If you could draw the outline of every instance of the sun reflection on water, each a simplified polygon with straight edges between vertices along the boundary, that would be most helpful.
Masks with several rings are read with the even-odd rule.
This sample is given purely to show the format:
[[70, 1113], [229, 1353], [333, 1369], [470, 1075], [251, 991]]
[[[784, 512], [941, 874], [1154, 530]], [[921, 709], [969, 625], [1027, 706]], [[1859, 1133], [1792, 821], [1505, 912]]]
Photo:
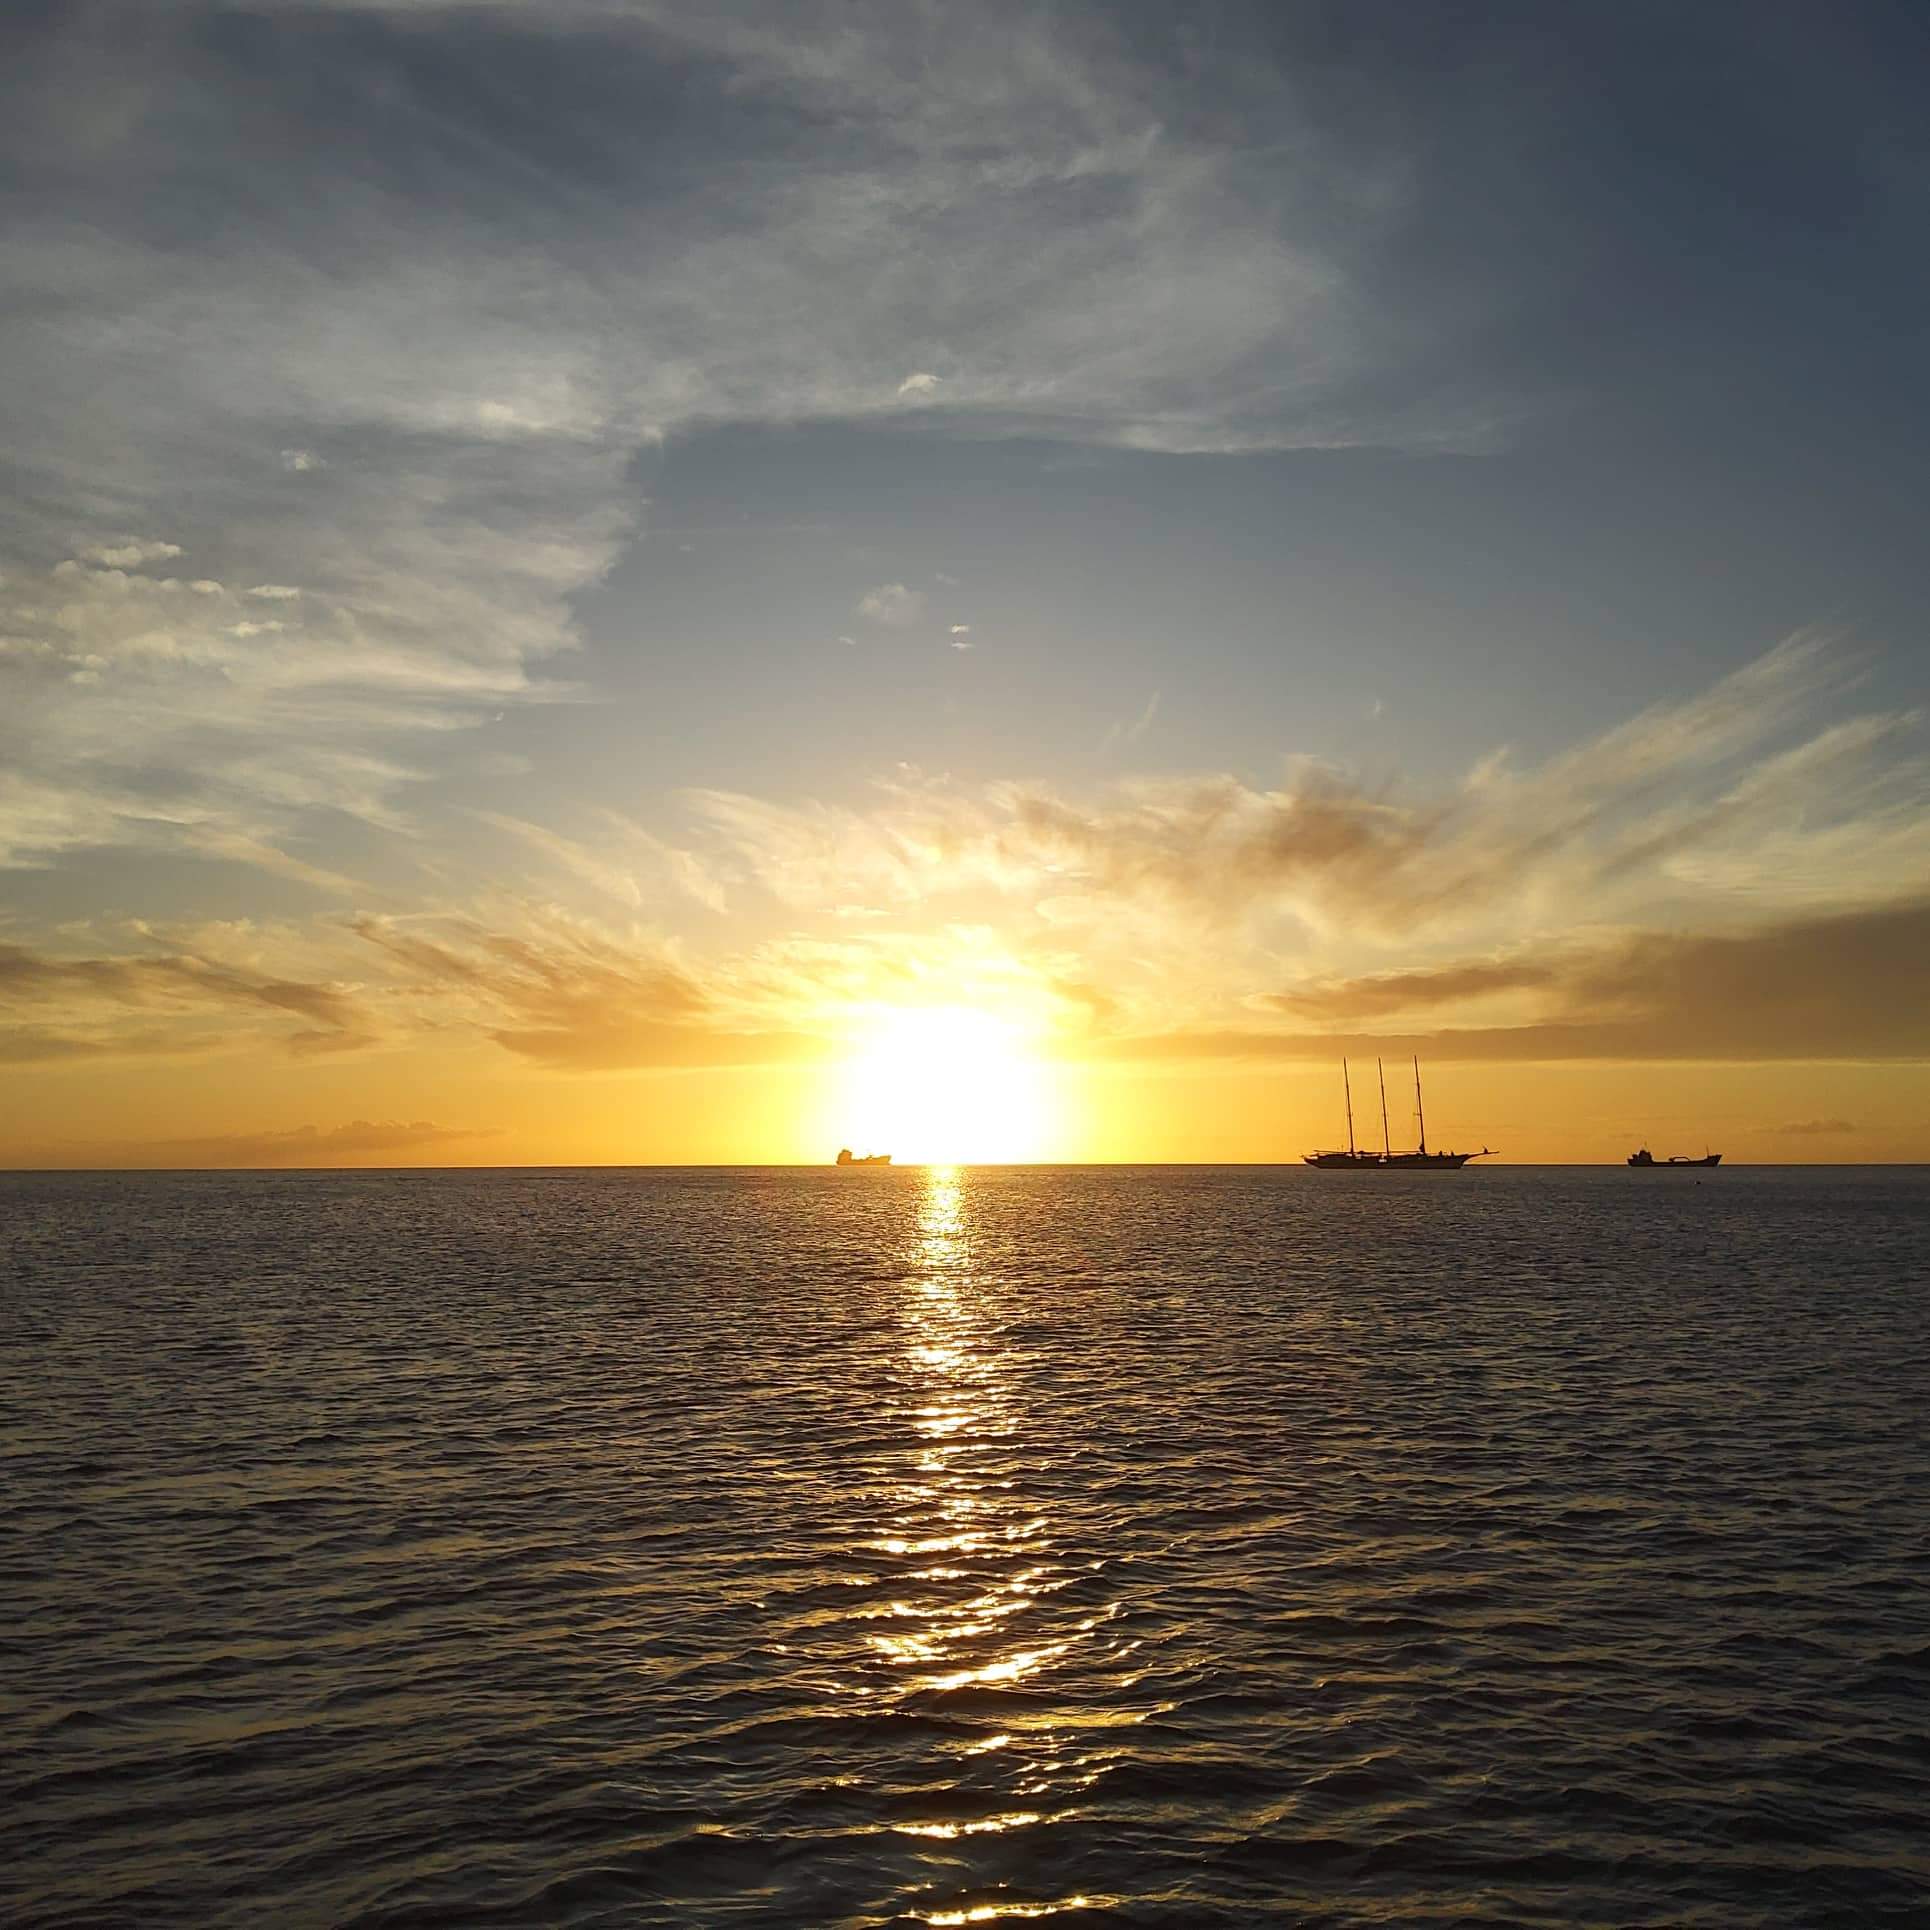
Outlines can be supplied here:
[[[1067, 1613], [1054, 1599], [1103, 1565], [1074, 1559], [1038, 1494], [1039, 1416], [1026, 1412], [1024, 1356], [1010, 1336], [1010, 1300], [975, 1268], [968, 1177], [954, 1167], [927, 1168], [898, 1305], [900, 1394], [892, 1412], [902, 1432], [902, 1460], [867, 1548], [888, 1564], [861, 1638], [873, 1661], [858, 1691], [887, 1707], [930, 1713], [933, 1698], [970, 1698], [939, 1705], [965, 1730], [936, 1744], [950, 1771], [944, 1789], [926, 1782], [919, 1812], [889, 1821], [895, 1834], [964, 1849], [966, 1839], [992, 1849], [1011, 1833], [1047, 1826], [1069, 1813], [1063, 1805], [1099, 1780], [1112, 1758], [1093, 1746], [1092, 1669], [1114, 1659], [1099, 1648], [1113, 1608]], [[986, 1895], [1006, 1887], [994, 1881], [920, 1910], [930, 1923], [979, 1922], [1087, 1907], [1090, 1900]], [[955, 1859], [944, 1866], [952, 1883], [965, 1872]]]
[[932, 1926], [956, 1926], [1007, 1919], [1034, 1919], [1073, 1910], [1088, 1910], [1106, 1906], [1112, 1899], [1076, 1895], [1048, 1903], [1016, 1903], [988, 1904], [928, 1914], [924, 1920]]
[[[1025, 1612], [1047, 1580], [1039, 1562], [1008, 1568], [1012, 1553], [1045, 1546], [1047, 1523], [1035, 1514], [1007, 1520], [1006, 1485], [982, 1471], [986, 1458], [1011, 1440], [1017, 1425], [996, 1324], [989, 1316], [973, 1279], [961, 1173], [954, 1167], [927, 1169], [903, 1314], [907, 1382], [914, 1394], [903, 1410], [916, 1442], [913, 1479], [893, 1499], [911, 1531], [887, 1536], [875, 1545], [888, 1555], [951, 1558], [913, 1570], [911, 1580], [940, 1586], [914, 1604], [894, 1603], [920, 1626], [870, 1637], [880, 1655], [911, 1672], [897, 1692], [951, 1691], [973, 1683], [1018, 1684], [1064, 1651], [1064, 1642], [1019, 1646], [983, 1656], [984, 1638], [997, 1635], [1003, 1622]], [[969, 1580], [985, 1584], [970, 1594], [955, 1586]]]

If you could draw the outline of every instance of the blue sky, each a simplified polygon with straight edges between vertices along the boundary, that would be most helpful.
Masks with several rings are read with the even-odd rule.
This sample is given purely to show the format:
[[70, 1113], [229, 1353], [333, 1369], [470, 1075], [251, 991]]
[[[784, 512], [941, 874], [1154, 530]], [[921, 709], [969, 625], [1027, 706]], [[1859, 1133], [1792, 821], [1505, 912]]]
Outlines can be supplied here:
[[1003, 997], [1062, 1041], [1317, 1056], [1367, 1013], [1402, 1040], [1550, 1051], [1551, 1024], [1645, 1055], [1689, 1048], [1651, 1019], [1661, 954], [1642, 946], [1752, 939], [1778, 957], [1861, 917], [1878, 952], [1839, 1010], [1794, 989], [1723, 1050], [1913, 1061], [1930, 1044], [1922, 1005], [1879, 960], [1911, 941], [1930, 856], [1922, 720], [1930, 127], [1921, 12], [1897, 6], [951, 7], [421, 4], [17, 8], [1, 32], [0, 936], [8, 1050], [87, 1131], [119, 1066], [220, 1053], [349, 1055], [388, 1087], [453, 1037], [487, 1058], [533, 1028], [586, 1033], [573, 1063], [642, 1072], [765, 1036], [835, 1048], [868, 1002]]

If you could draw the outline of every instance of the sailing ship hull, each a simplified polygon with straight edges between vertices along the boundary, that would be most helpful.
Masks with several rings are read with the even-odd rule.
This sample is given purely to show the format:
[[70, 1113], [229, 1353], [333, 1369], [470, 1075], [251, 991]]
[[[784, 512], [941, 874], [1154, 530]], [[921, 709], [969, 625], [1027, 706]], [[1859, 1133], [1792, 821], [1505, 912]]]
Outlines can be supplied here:
[[1417, 1056], [1414, 1061], [1416, 1120], [1419, 1130], [1419, 1150], [1396, 1153], [1391, 1150], [1387, 1121], [1384, 1073], [1380, 1075], [1381, 1105], [1383, 1125], [1383, 1151], [1377, 1154], [1357, 1147], [1354, 1142], [1354, 1126], [1350, 1077], [1343, 1057], [1343, 1087], [1347, 1113], [1349, 1149], [1317, 1151], [1303, 1155], [1303, 1163], [1320, 1170], [1395, 1171], [1418, 1171], [1437, 1172], [1458, 1170], [1472, 1159], [1491, 1155], [1492, 1148], [1467, 1153], [1430, 1151], [1427, 1144]]
[[1303, 1163], [1324, 1170], [1354, 1170], [1449, 1171], [1458, 1170], [1471, 1159], [1481, 1157], [1479, 1153], [1420, 1153], [1382, 1154], [1337, 1151], [1313, 1153], [1303, 1156]]

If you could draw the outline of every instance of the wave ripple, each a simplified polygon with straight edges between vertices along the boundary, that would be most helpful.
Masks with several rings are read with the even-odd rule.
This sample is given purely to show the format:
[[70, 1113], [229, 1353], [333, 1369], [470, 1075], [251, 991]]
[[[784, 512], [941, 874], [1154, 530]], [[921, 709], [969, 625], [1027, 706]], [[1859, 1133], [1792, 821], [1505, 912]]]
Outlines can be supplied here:
[[1930, 1918], [1930, 1435], [1930, 1187], [1922, 1174], [1721, 1173], [1719, 1179], [1522, 1169], [1403, 1179], [1276, 1170], [931, 1170], [852, 1175], [786, 1172], [11, 1177], [0, 1181], [1, 1907], [34, 1925], [1072, 1925], [1904, 1923]]

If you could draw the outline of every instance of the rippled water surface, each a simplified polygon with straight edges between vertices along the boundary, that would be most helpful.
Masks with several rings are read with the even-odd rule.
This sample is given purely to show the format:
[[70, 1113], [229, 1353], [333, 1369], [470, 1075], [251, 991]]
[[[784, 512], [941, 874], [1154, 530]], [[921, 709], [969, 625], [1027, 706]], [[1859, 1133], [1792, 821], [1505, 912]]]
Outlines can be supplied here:
[[1250, 1169], [10, 1177], [0, 1181], [0, 1691], [0, 1906], [32, 1924], [953, 1924], [1712, 1924], [1930, 1922], [1930, 1183], [1922, 1173], [1490, 1171], [1396, 1177]]

